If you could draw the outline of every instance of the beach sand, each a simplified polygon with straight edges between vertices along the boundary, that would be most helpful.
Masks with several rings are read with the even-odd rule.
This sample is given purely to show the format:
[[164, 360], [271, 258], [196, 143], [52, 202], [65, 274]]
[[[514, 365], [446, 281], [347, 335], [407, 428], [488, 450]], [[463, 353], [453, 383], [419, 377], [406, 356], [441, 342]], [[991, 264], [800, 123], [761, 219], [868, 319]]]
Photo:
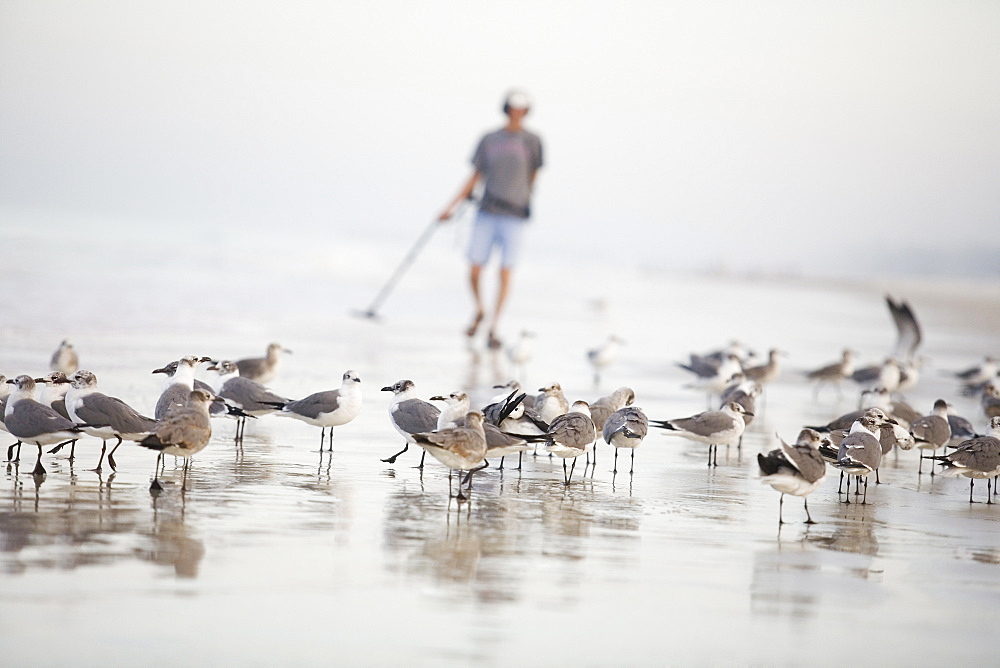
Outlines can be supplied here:
[[[413, 449], [392, 465], [379, 461], [403, 446], [388, 420], [386, 385], [409, 377], [424, 398], [462, 388], [483, 402], [513, 373], [503, 355], [461, 335], [471, 313], [460, 254], [447, 241], [427, 250], [373, 320], [360, 317], [406, 247], [326, 246], [305, 240], [208, 237], [172, 241], [167, 230], [98, 243], [82, 232], [57, 238], [23, 229], [6, 240], [5, 257], [22, 259], [0, 293], [0, 374], [43, 373], [59, 340], [69, 337], [104, 390], [151, 414], [162, 380], [150, 371], [185, 354], [232, 358], [260, 355], [273, 339], [293, 350], [270, 387], [289, 398], [338, 387], [344, 370], [358, 370], [366, 401], [358, 419], [336, 430], [333, 453], [318, 453], [319, 429], [271, 415], [249, 423], [243, 448], [233, 446], [234, 422], [217, 420], [211, 445], [196, 457], [182, 494], [180, 467], [167, 457], [164, 493], [153, 498], [148, 491], [156, 454], [126, 442], [117, 453], [118, 472], [92, 473], [100, 443], [82, 439], [71, 464], [67, 451], [45, 457], [48, 476], [33, 478], [34, 447], [6, 469], [0, 500], [0, 632], [8, 665], [345, 664], [385, 665], [863, 664], [989, 661], [996, 655], [992, 623], [1000, 600], [1000, 505], [968, 504], [968, 480], [917, 475], [917, 451], [889, 455], [865, 505], [840, 503], [835, 470], [809, 499], [816, 525], [806, 526], [800, 498], [786, 497], [780, 531], [777, 493], [759, 482], [755, 454], [856, 407], [858, 387], [824, 388], [817, 399], [801, 372], [833, 361], [848, 346], [867, 364], [891, 353], [896, 337], [883, 295], [910, 301], [924, 328], [922, 382], [905, 398], [925, 413], [940, 396], [984, 430], [986, 419], [948, 374], [1000, 352], [1000, 283], [922, 278], [869, 279], [675, 274], [669, 268], [569, 265], [534, 248], [517, 278], [502, 333], [510, 343], [522, 327], [536, 333], [535, 353], [521, 380], [530, 391], [557, 380], [570, 398], [591, 400], [627, 384], [651, 419], [670, 419], [705, 410], [707, 399], [675, 363], [738, 339], [763, 354], [772, 346], [789, 353], [740, 449], [720, 448], [718, 469], [706, 468], [707, 447], [655, 430], [636, 452], [634, 475], [611, 473], [612, 450], [600, 444], [595, 467], [563, 486], [561, 461], [529, 456], [522, 471], [490, 469], [476, 475], [470, 503], [449, 500], [446, 471], [432, 460], [421, 473]], [[596, 388], [584, 352], [614, 332], [627, 342]]]

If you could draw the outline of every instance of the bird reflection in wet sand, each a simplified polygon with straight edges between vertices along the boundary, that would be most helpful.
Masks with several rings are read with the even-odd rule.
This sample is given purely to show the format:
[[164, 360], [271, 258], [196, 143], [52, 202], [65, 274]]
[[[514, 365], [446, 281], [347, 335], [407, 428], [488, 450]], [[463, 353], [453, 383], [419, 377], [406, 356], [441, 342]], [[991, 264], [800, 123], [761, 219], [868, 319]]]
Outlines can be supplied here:
[[205, 553], [203, 542], [190, 536], [188, 526], [181, 520], [169, 519], [157, 521], [150, 536], [153, 544], [147, 549], [139, 549], [135, 552], [139, 558], [163, 566], [173, 566], [176, 577], [183, 578], [196, 578], [199, 573], [199, 568]]
[[[875, 530], [877, 524], [869, 520], [853, 521], [843, 520], [838, 523], [833, 533], [828, 535], [815, 535], [811, 534], [806, 537], [807, 542], [829, 550], [863, 556], [874, 557], [878, 555], [880, 545]], [[880, 570], [870, 569], [870, 559], [867, 567], [856, 566], [849, 571], [864, 579], [870, 578], [872, 574], [881, 574]]]

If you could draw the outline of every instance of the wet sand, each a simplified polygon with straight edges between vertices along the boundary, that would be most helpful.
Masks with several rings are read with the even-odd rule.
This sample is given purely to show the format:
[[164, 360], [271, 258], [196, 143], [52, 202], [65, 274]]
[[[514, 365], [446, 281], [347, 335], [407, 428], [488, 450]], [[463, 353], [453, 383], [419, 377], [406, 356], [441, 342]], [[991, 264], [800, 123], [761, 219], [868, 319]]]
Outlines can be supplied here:
[[[389, 394], [378, 389], [402, 378], [412, 378], [424, 398], [463, 387], [483, 401], [491, 384], [512, 375], [502, 355], [468, 345], [461, 333], [468, 315], [460, 257], [428, 251], [373, 322], [348, 315], [365, 308], [393, 263], [362, 247], [322, 254], [312, 248], [286, 260], [195, 248], [182, 262], [90, 248], [88, 270], [70, 285], [54, 275], [13, 276], [1, 298], [0, 371], [8, 375], [45, 372], [49, 355], [63, 336], [72, 338], [103, 390], [151, 413], [161, 383], [150, 371], [189, 353], [232, 358], [260, 354], [271, 339], [294, 349], [271, 388], [292, 397], [338, 386], [343, 370], [356, 369], [366, 394], [360, 417], [337, 430], [332, 454], [318, 452], [319, 429], [275, 416], [251, 422], [242, 449], [232, 443], [234, 422], [217, 421], [212, 443], [193, 462], [186, 492], [169, 457], [160, 496], [148, 491], [156, 453], [126, 444], [117, 452], [118, 472], [88, 471], [101, 444], [89, 438], [78, 443], [76, 462], [65, 452], [46, 456], [44, 480], [31, 475], [35, 448], [25, 448], [20, 465], [8, 465], [0, 491], [0, 636], [8, 664], [875, 664], [989, 661], [996, 654], [992, 621], [1000, 603], [1000, 505], [969, 504], [967, 479], [918, 477], [916, 451], [890, 455], [865, 505], [841, 503], [835, 475], [809, 498], [812, 515], [820, 523], [806, 527], [800, 499], [787, 496], [779, 531], [778, 494], [758, 481], [755, 454], [776, 444], [775, 432], [791, 441], [803, 424], [821, 423], [855, 407], [857, 390], [851, 385], [815, 397], [799, 371], [833, 361], [846, 345], [875, 362], [892, 351], [894, 329], [881, 297], [886, 291], [911, 302], [925, 329], [923, 380], [907, 399], [926, 412], [939, 395], [984, 429], [982, 413], [944, 374], [1000, 351], [997, 284], [687, 276], [527, 263], [515, 286], [506, 338], [525, 326], [539, 334], [524, 384], [532, 389], [558, 379], [570, 397], [591, 400], [627, 383], [650, 418], [669, 419], [705, 409], [705, 395], [684, 388], [689, 379], [674, 363], [737, 338], [762, 352], [773, 345], [790, 353], [741, 449], [721, 449], [718, 469], [706, 468], [707, 448], [654, 432], [635, 453], [635, 475], [611, 474], [612, 450], [599, 445], [596, 466], [562, 486], [561, 461], [528, 457], [523, 469], [476, 475], [470, 503], [449, 500], [446, 471], [431, 461], [422, 473], [412, 450], [391, 466], [380, 461], [403, 445], [387, 420]], [[614, 331], [628, 341], [599, 388], [593, 387], [583, 352]], [[42, 244], [29, 234], [8, 243], [15, 253], [39, 253]], [[275, 242], [276, 258], [295, 250]]]

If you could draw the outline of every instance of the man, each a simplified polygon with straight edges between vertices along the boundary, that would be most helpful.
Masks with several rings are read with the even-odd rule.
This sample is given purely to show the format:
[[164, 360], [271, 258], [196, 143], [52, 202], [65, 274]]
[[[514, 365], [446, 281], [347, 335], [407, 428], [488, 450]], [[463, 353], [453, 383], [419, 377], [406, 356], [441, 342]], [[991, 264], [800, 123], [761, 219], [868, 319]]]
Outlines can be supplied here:
[[500, 249], [500, 269], [498, 295], [489, 325], [488, 346], [497, 349], [502, 345], [496, 333], [500, 315], [507, 297], [512, 270], [517, 259], [524, 227], [530, 216], [531, 195], [537, 171], [543, 164], [541, 140], [539, 136], [525, 129], [522, 122], [530, 109], [530, 100], [524, 92], [515, 90], [507, 94], [502, 108], [508, 120], [503, 128], [486, 134], [480, 141], [472, 159], [473, 173], [455, 198], [438, 218], [441, 223], [451, 218], [458, 204], [472, 195], [481, 180], [483, 185], [480, 206], [474, 226], [467, 255], [471, 265], [470, 280], [476, 310], [473, 320], [465, 335], [474, 337], [486, 315], [480, 292], [480, 275], [494, 248]]

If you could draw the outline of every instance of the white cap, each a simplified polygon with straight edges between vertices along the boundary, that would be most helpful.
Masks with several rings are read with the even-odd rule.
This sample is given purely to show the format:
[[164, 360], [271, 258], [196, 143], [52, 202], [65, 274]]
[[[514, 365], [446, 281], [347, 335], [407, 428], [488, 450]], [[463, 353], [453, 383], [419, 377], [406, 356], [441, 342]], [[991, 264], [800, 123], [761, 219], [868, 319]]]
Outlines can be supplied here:
[[512, 90], [507, 95], [505, 99], [505, 106], [512, 109], [529, 109], [531, 105], [531, 101], [528, 95], [524, 92], [520, 90]]

